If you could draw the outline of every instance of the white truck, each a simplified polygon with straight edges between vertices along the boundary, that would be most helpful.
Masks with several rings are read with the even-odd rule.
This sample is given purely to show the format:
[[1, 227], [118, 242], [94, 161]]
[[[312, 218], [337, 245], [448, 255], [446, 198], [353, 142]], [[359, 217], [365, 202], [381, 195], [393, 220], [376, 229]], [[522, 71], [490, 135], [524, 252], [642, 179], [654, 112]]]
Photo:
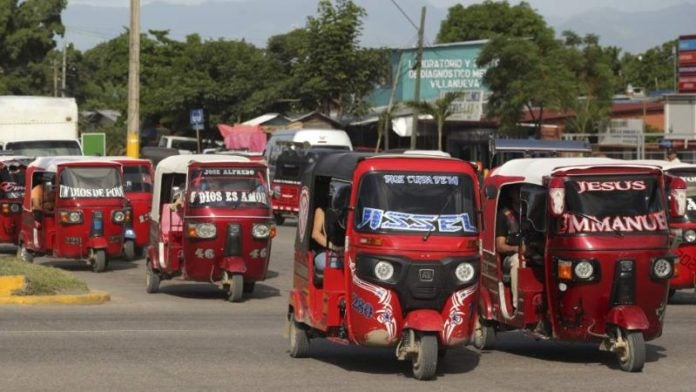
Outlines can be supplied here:
[[74, 98], [66, 98], [35, 96], [0, 96], [0, 150], [11, 150], [13, 155], [34, 156], [82, 155], [82, 151], [78, 136], [78, 108]]

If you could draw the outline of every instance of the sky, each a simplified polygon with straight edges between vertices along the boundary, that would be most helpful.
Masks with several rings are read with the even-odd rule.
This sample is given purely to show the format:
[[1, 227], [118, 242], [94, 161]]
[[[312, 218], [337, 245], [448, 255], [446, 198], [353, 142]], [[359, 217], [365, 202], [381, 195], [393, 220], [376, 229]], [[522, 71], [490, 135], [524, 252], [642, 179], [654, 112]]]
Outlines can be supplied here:
[[[638, 11], [647, 11], [683, 3], [687, 3], [696, 4], [696, 1], [689, 0], [577, 0], [526, 0], [530, 5], [545, 15], [561, 16], [565, 14], [575, 14], [595, 9], [601, 7], [607, 7], [627, 10], [632, 9]], [[126, 7], [130, 5], [130, 0], [69, 0], [69, 4], [83, 4], [120, 7]], [[195, 5], [204, 3], [208, 0], [140, 0], [141, 5], [157, 2], [166, 3], [188, 5]], [[470, 5], [481, 1], [432, 0], [431, 0], [427, 2], [441, 8], [446, 8], [458, 3], [465, 5]], [[413, 0], [397, 0], [398, 3], [403, 4], [413, 3]], [[239, 2], [245, 0], [213, 0], [219, 2]], [[520, 2], [511, 0], [510, 4], [516, 4]], [[388, 0], [372, 0], [375, 1], [390, 1]], [[293, 1], [291, 0], [277, 0], [280, 1]]]
[[[696, 16], [696, 0], [526, 0], [558, 32], [569, 29], [581, 34], [594, 33], [600, 35], [600, 44], [619, 46], [631, 52], [642, 51], [683, 34], [696, 33], [696, 27], [691, 27]], [[233, 3], [253, 4], [254, 0], [140, 0], [141, 7], [155, 3], [165, 3], [195, 7], [186, 20], [186, 12], [164, 18], [151, 14], [140, 28], [168, 29], [174, 39], [182, 39], [186, 34], [199, 33], [204, 38], [244, 39], [258, 46], [263, 46], [269, 36], [286, 32], [303, 24], [307, 14], [297, 15], [274, 15], [271, 9], [267, 18], [256, 24], [243, 19], [244, 29], [236, 29], [219, 15], [207, 15], [203, 4], [210, 2], [225, 3], [234, 9]], [[415, 30], [401, 24], [408, 23], [399, 15], [392, 3], [398, 3], [408, 14], [411, 20], [417, 21], [421, 3], [429, 4], [426, 26], [426, 43], [432, 43], [448, 7], [458, 3], [468, 6], [483, 1], [427, 0], [353, 0], [367, 10], [366, 28], [360, 42], [366, 46], [379, 46], [402, 47], [415, 45], [416, 37]], [[123, 32], [128, 22], [128, 10], [131, 0], [68, 0], [68, 13], [73, 6], [84, 5], [121, 8], [115, 15], [103, 12], [90, 19], [89, 12], [64, 20], [68, 33], [67, 40], [83, 51]], [[309, 14], [314, 11], [307, 0], [273, 0], [287, 7], [277, 7], [288, 12], [287, 6], [296, 3]], [[384, 24], [384, 9], [393, 13], [394, 20], [400, 25]], [[686, 5], [677, 11], [660, 14], [659, 10], [678, 5]], [[519, 0], [510, 0], [510, 4], [518, 4]], [[606, 8], [613, 8], [619, 12], [612, 12]]]

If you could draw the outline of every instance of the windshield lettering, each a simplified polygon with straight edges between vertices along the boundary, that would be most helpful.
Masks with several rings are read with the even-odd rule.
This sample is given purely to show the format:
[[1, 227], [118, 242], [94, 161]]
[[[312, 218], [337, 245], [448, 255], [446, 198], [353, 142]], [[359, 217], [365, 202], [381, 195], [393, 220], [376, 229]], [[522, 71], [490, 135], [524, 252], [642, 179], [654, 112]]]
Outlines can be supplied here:
[[596, 181], [578, 181], [577, 183], [579, 188], [577, 193], [580, 194], [589, 191], [627, 191], [631, 190], [638, 191], [643, 191], [647, 189], [647, 187], [644, 181], [602, 181], [604, 182]]
[[213, 169], [202, 169], [202, 176], [254, 176], [257, 172], [253, 169], [241, 169], [237, 168], [231, 169], [233, 168], [224, 169], [217, 168]]
[[612, 232], [627, 232], [625, 233], [652, 231], [663, 231], [668, 229], [668, 224], [666, 215], [664, 211], [655, 212], [636, 216], [608, 216], [601, 219], [590, 217], [579, 216], [571, 213], [564, 213], [559, 231], [560, 234], [597, 233]]
[[70, 198], [74, 197], [87, 198], [103, 198], [120, 197], [124, 197], [123, 187], [117, 187], [105, 189], [102, 188], [96, 189], [72, 187], [63, 185], [60, 186], [59, 194], [61, 198]]
[[189, 202], [192, 204], [202, 205], [207, 204], [211, 204], [223, 202], [230, 203], [235, 202], [267, 204], [266, 195], [264, 192], [252, 192], [208, 191], [193, 191], [190, 193]]
[[397, 230], [417, 232], [426, 232], [435, 230], [436, 226], [438, 231], [444, 233], [453, 233], [462, 231], [471, 233], [476, 232], [476, 228], [473, 224], [468, 213], [449, 215], [415, 214], [404, 213], [396, 211], [386, 211], [379, 209], [364, 207], [361, 221], [358, 225], [358, 229], [366, 227], [373, 231], [382, 229]]
[[459, 186], [459, 180], [458, 176], [430, 175], [384, 175], [383, 177], [386, 184], [403, 184], [426, 185], [446, 185]]

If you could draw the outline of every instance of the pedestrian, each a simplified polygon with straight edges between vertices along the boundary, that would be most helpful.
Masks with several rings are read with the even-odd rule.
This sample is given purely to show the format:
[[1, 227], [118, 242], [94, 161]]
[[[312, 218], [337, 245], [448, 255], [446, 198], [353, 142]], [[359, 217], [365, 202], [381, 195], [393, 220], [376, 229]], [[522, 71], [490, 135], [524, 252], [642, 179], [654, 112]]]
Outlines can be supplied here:
[[670, 148], [667, 152], [667, 160], [671, 162], [677, 163], [681, 162], [675, 150], [671, 149]]

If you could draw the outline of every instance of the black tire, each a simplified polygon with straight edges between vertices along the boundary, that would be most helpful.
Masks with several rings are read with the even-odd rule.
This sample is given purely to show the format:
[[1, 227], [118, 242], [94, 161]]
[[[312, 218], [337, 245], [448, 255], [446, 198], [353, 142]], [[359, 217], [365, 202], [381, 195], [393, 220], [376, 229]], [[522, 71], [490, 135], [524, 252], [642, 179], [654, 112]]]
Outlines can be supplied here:
[[620, 330], [619, 333], [621, 333], [626, 343], [625, 349], [617, 353], [619, 364], [622, 370], [629, 372], [641, 372], [644, 366], [646, 357], [645, 341], [644, 343], [643, 334], [639, 331], [628, 331]]
[[228, 286], [227, 293], [227, 298], [229, 302], [241, 302], [243, 295], [243, 290], [244, 286], [243, 277], [241, 274], [233, 274], [230, 280], [230, 284], [225, 286]]
[[128, 261], [132, 261], [136, 259], [136, 248], [135, 244], [133, 240], [126, 240], [123, 245], [123, 255], [125, 260]]
[[107, 267], [107, 259], [105, 250], [101, 249], [103, 250], [98, 250], [94, 251], [94, 258], [92, 262], [92, 268], [93, 272], [100, 273], [105, 271]]
[[285, 221], [285, 217], [280, 214], [274, 214], [274, 219], [277, 225], [282, 225]]
[[438, 358], [438, 344], [437, 337], [433, 334], [423, 334], [419, 340], [419, 348], [417, 356], [412, 360], [412, 366], [414, 377], [419, 380], [430, 380], [434, 378], [436, 374]]
[[17, 250], [17, 256], [21, 261], [29, 263], [33, 263], [33, 256], [34, 255], [29, 252], [24, 244], [25, 243], [20, 243]]
[[480, 318], [475, 322], [474, 334], [472, 343], [474, 347], [480, 350], [489, 350], [493, 348], [495, 344], [496, 336], [495, 328], [487, 323]]
[[254, 291], [256, 282], [252, 281], [245, 281], [243, 285], [243, 292], [246, 293], [251, 293]]
[[158, 293], [161, 279], [158, 273], [152, 269], [151, 263], [148, 261], [146, 268], [146, 292], [151, 294], [154, 293]]
[[289, 330], [289, 353], [292, 358], [304, 358], [309, 356], [310, 341], [306, 331], [301, 324], [294, 320], [294, 316], [292, 314], [289, 323], [290, 323]]

